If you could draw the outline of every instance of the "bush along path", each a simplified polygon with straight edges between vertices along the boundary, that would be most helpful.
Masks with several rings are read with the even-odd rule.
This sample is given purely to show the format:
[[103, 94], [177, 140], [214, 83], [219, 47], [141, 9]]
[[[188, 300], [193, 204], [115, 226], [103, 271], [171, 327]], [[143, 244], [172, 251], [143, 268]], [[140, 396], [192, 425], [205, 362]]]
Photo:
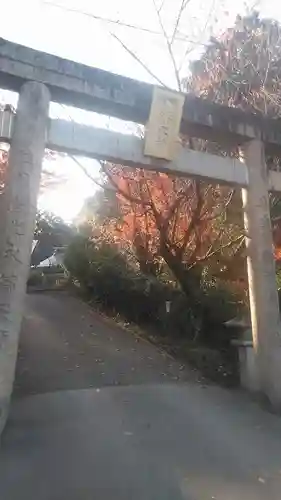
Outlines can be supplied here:
[[103, 241], [99, 243], [79, 235], [70, 246], [66, 255], [65, 264], [74, 282], [79, 285], [83, 298], [110, 316], [121, 318], [124, 323], [135, 326], [140, 334], [156, 343], [175, 356], [182, 362], [188, 362], [201, 371], [204, 376], [224, 385], [232, 386], [238, 384], [237, 363], [236, 354], [230, 344], [231, 338], [224, 322], [237, 314], [237, 308], [232, 296], [224, 289], [209, 285], [198, 290], [194, 287], [193, 297], [188, 297], [176, 287], [161, 281], [154, 276], [142, 274], [134, 265], [130, 264], [123, 254], [114, 247]]

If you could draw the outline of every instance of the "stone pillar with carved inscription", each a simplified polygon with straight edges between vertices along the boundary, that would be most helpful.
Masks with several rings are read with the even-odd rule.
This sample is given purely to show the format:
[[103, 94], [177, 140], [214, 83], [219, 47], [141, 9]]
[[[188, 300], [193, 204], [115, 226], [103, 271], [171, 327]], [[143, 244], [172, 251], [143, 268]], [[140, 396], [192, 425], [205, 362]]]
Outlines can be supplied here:
[[47, 122], [50, 97], [49, 91], [44, 84], [33, 82], [27, 82], [21, 88], [12, 136], [9, 158], [9, 163], [1, 206], [0, 264], [0, 434], [4, 426], [8, 415], [9, 403], [13, 385], [20, 327], [22, 319], [25, 293], [32, 245], [42, 161], [44, 153]]
[[249, 187], [242, 192], [245, 224], [247, 236], [247, 258], [250, 302], [253, 339], [256, 361], [259, 391], [268, 400], [275, 411], [281, 411], [281, 329], [274, 261], [273, 246], [268, 193], [268, 175], [264, 155], [264, 147], [262, 141], [254, 140], [244, 145], [241, 151], [242, 160], [247, 164], [249, 177]]

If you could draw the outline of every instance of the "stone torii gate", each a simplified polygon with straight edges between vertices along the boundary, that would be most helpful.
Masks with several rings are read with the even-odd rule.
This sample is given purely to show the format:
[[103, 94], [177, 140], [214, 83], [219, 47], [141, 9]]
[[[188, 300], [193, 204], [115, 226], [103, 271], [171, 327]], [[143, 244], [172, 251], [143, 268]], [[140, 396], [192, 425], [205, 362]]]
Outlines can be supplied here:
[[0, 140], [10, 142], [9, 166], [4, 193], [1, 198], [0, 241], [0, 433], [5, 423], [13, 384], [20, 326], [23, 310], [23, 302], [28, 271], [42, 161], [45, 147], [55, 150], [68, 152], [128, 165], [178, 174], [232, 185], [241, 186], [247, 236], [247, 253], [251, 314], [254, 346], [258, 370], [260, 393], [267, 397], [276, 411], [281, 410], [281, 333], [270, 220], [268, 191], [281, 191], [281, 173], [267, 169], [264, 157], [264, 146], [274, 154], [281, 154], [281, 129], [280, 122], [245, 113], [238, 110], [219, 106], [191, 96], [186, 96], [182, 111], [180, 132], [191, 136], [239, 146], [241, 151], [241, 161], [189, 150], [179, 145], [175, 159], [168, 161], [145, 155], [143, 140], [136, 137], [66, 121], [48, 119], [49, 100], [71, 105], [142, 124], [147, 124], [155, 87], [133, 80], [37, 51], [0, 39], [0, 87], [20, 92], [16, 116], [8, 110], [0, 112]]

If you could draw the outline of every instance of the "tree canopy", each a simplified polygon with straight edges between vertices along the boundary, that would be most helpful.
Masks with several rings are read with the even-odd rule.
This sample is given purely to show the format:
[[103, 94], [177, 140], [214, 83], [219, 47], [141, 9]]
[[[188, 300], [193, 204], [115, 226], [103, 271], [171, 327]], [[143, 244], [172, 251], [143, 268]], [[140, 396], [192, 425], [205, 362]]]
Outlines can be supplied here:
[[226, 30], [224, 34], [218, 39], [211, 38], [209, 45], [200, 59], [191, 64], [191, 76], [185, 80], [185, 89], [193, 92], [200, 96], [225, 105], [269, 116], [275, 118], [280, 116], [281, 58], [281, 26], [277, 21], [270, 19], [261, 19], [256, 11], [245, 17], [237, 16], [234, 26]]

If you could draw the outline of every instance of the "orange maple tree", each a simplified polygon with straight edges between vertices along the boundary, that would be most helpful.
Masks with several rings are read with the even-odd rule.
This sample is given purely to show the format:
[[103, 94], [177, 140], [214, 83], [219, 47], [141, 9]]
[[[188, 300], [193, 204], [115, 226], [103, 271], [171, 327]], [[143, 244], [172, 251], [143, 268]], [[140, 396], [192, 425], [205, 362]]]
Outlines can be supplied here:
[[134, 250], [143, 271], [156, 273], [162, 261], [165, 261], [183, 287], [186, 288], [186, 271], [192, 269], [198, 264], [202, 264], [208, 260], [217, 256], [223, 248], [229, 248], [233, 245], [241, 242], [241, 234], [233, 235], [233, 227], [229, 227], [224, 224], [227, 214], [227, 210], [232, 200], [233, 192], [226, 188], [216, 185], [210, 185], [201, 181], [182, 178], [158, 172], [150, 172], [139, 168], [135, 169], [118, 165], [107, 164], [102, 166], [110, 183], [116, 190], [120, 213], [116, 221], [107, 224], [108, 229], [115, 234], [115, 239], [121, 245], [130, 242]]

